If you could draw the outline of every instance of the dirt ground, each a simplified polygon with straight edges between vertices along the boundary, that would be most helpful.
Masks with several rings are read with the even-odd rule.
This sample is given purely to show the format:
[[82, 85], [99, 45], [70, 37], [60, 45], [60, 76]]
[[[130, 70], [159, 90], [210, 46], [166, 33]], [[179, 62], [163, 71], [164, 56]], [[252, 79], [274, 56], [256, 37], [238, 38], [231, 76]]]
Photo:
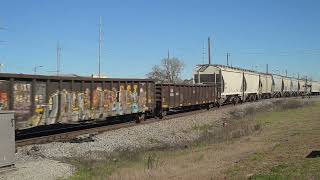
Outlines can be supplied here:
[[134, 161], [134, 163], [128, 163], [128, 166], [120, 168], [110, 175], [110, 179], [205, 179], [245, 179], [249, 178], [256, 179], [285, 179], [289, 178], [300, 179], [315, 179], [320, 178], [320, 158], [304, 158], [311, 152], [315, 150], [320, 150], [320, 102], [317, 102], [310, 106], [272, 112], [262, 112], [255, 115], [254, 120], [260, 124], [262, 128], [253, 134], [245, 137], [231, 139], [226, 142], [215, 144], [199, 144], [190, 148], [175, 150], [171, 150], [147, 152], [139, 159]]

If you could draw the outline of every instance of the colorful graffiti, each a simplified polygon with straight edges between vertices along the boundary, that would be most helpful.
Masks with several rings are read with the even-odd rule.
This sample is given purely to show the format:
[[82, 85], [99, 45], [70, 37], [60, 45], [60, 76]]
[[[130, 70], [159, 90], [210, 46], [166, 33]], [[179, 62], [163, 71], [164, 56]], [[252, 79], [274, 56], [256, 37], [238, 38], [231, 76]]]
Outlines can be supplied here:
[[14, 97], [14, 110], [19, 110], [26, 111], [30, 109], [31, 103], [31, 84], [29, 83], [15, 83], [14, 85], [14, 89], [13, 93]]
[[46, 84], [42, 83], [38, 83], [36, 86], [36, 91], [34, 99], [35, 105], [35, 112], [33, 116], [29, 119], [28, 124], [30, 126], [34, 126], [41, 125], [44, 123], [40, 123], [43, 121], [41, 121], [44, 115], [47, 111], [46, 111], [44, 106], [46, 99]]
[[6, 92], [0, 92], [0, 110], [8, 110], [8, 96]]
[[[28, 126], [32, 127], [40, 125], [46, 125], [58, 123], [69, 123], [87, 120], [96, 119], [119, 115], [143, 112], [147, 111], [147, 96], [145, 84], [139, 84], [120, 85], [118, 91], [115, 86], [111, 89], [104, 89], [101, 87], [96, 87], [92, 92], [92, 98], [91, 96], [91, 92], [89, 88], [87, 88], [83, 91], [73, 91], [71, 92], [65, 89], [53, 92], [48, 98], [48, 102], [46, 103], [46, 84], [37, 84], [35, 96], [35, 110], [34, 114], [28, 121]], [[26, 87], [23, 87], [16, 87], [20, 90], [16, 99], [21, 103], [24, 102], [29, 102], [28, 104], [23, 104], [23, 108], [31, 104], [29, 99], [23, 95], [29, 94], [30, 86]], [[1, 92], [0, 94], [0, 103], [1, 101]], [[20, 92], [22, 88], [24, 91]]]
[[29, 83], [18, 82], [13, 84], [13, 101], [14, 99], [13, 106], [13, 110], [16, 111], [16, 115], [15, 113], [16, 119], [16, 123], [17, 127], [23, 127], [28, 126], [26, 121], [23, 120], [26, 119], [30, 116], [31, 102], [31, 84]]
[[142, 83], [140, 89], [138, 100], [139, 110], [141, 110], [143, 112], [146, 110], [147, 98], [146, 90], [145, 85], [146, 84]]

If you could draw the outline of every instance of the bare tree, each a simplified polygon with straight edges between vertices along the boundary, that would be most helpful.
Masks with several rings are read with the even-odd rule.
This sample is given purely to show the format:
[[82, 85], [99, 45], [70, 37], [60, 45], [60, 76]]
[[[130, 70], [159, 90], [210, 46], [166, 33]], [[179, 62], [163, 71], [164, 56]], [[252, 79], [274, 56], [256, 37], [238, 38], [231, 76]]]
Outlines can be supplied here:
[[152, 70], [146, 76], [149, 78], [154, 79], [160, 82], [172, 83], [176, 83], [181, 82], [181, 78], [180, 77], [181, 73], [184, 68], [184, 63], [180, 60], [176, 58], [166, 58], [162, 60], [160, 65], [157, 65], [153, 66]]

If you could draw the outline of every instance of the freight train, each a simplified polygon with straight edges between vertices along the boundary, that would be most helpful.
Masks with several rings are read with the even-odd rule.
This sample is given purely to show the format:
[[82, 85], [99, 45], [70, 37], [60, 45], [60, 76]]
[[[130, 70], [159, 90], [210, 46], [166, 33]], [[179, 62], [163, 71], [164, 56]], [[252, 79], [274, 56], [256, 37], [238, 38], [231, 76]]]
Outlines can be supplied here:
[[105, 121], [112, 117], [131, 116], [135, 118], [138, 122], [142, 120], [147, 116], [155, 116], [161, 118], [171, 111], [189, 110], [199, 108], [211, 108], [226, 103], [238, 103], [257, 100], [263, 98], [305, 95], [313, 94], [317, 96], [320, 92], [320, 83], [316, 82], [270, 74], [260, 73], [243, 69], [219, 65], [200, 65], [195, 68], [194, 73], [194, 84], [177, 84], [157, 83], [151, 79], [123, 79], [105, 78], [53, 76], [17, 74], [0, 73], [0, 110], [9, 110], [15, 112], [16, 130], [23, 130], [41, 126], [46, 126], [54, 124], [75, 124], [84, 122], [99, 121]]

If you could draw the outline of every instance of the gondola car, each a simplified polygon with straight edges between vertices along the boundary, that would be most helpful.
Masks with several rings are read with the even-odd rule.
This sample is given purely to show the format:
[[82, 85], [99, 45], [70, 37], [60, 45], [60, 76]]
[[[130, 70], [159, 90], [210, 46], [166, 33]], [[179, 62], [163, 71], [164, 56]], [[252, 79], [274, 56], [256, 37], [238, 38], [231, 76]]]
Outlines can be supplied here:
[[61, 123], [63, 124], [78, 123], [83, 121], [102, 120], [108, 117], [136, 114], [138, 117], [143, 114], [152, 114], [155, 108], [155, 81], [146, 79], [111, 79], [84, 77], [46, 76], [19, 74], [2, 74], [0, 76], [0, 104], [1, 110], [13, 110], [15, 113], [16, 125], [16, 129], [25, 129], [37, 126]]

